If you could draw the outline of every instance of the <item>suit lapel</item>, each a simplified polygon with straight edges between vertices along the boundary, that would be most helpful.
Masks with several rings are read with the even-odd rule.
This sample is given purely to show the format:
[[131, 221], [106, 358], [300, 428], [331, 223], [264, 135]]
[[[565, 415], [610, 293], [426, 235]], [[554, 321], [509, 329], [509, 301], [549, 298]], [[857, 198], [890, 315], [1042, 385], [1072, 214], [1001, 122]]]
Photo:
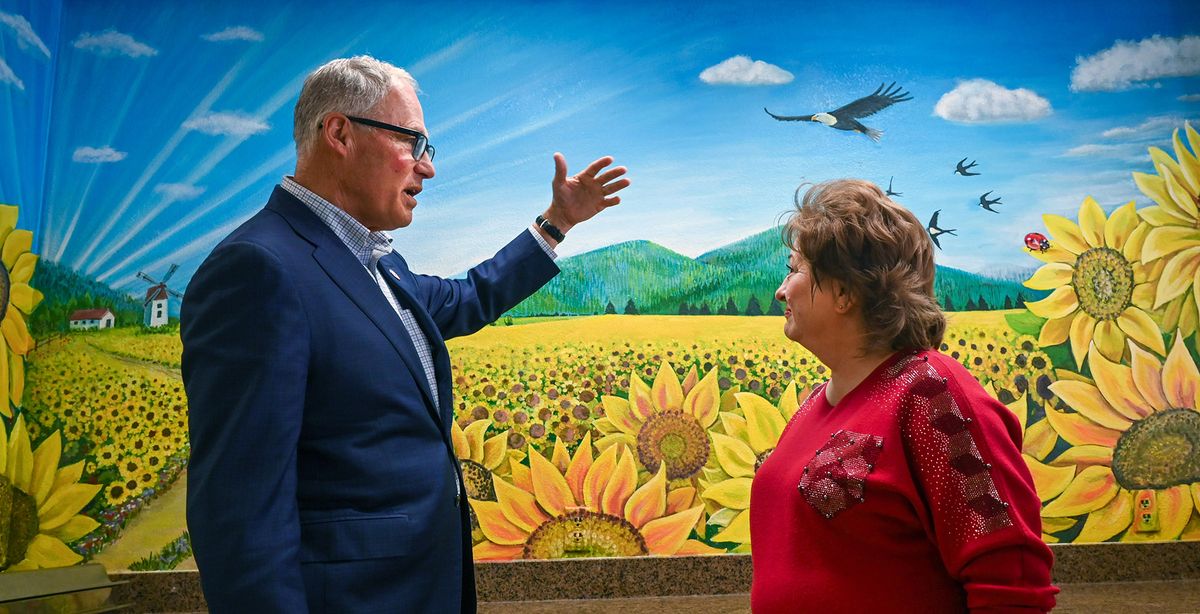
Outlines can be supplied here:
[[330, 278], [360, 309], [389, 341], [410, 371], [423, 396], [431, 416], [444, 430], [444, 421], [435, 413], [428, 381], [413, 342], [393, 309], [370, 274], [353, 255], [327, 225], [287, 191], [277, 187], [267, 206], [284, 217], [296, 232], [315, 245], [313, 257]]

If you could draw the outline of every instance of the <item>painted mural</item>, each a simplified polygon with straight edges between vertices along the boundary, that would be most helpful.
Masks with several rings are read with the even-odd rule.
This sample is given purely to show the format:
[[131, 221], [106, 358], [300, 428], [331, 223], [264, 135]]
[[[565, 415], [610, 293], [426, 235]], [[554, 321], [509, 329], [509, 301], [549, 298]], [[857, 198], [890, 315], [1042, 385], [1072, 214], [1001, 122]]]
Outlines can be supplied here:
[[189, 449], [177, 317], [191, 274], [216, 242], [262, 206], [274, 184], [294, 167], [290, 114], [305, 73], [330, 58], [368, 53], [408, 68], [416, 76], [439, 163], [411, 227], [396, 233], [398, 247], [415, 270], [454, 277], [490, 254], [544, 205], [555, 150], [575, 163], [612, 153], [634, 179], [622, 205], [580, 228], [560, 248], [562, 275], [492, 326], [451, 343], [457, 411], [452, 440], [468, 480], [477, 559], [713, 554], [750, 551], [749, 492], [754, 473], [809, 390], [826, 377], [825, 367], [782, 335], [782, 311], [773, 297], [787, 260], [776, 223], [802, 184], [850, 175], [871, 179], [928, 223], [939, 266], [936, 292], [952, 324], [941, 349], [965, 365], [1020, 419], [1048, 542], [1200, 540], [1200, 132], [1200, 12], [1188, 2], [1010, 3], [1000, 7], [874, 2], [797, 8], [787, 3], [616, 3], [605, 13], [586, 3], [361, 3], [184, 1], [170, 3], [0, 0], [0, 226], [0, 572], [99, 561], [111, 569], [193, 568], [183, 511]]

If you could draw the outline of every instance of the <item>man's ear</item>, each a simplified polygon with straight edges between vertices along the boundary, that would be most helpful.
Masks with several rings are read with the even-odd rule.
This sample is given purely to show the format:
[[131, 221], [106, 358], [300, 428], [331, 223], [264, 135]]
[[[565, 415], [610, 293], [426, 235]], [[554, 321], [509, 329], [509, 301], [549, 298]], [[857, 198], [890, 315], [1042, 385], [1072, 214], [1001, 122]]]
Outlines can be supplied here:
[[333, 152], [340, 157], [345, 157], [349, 152], [352, 146], [352, 138], [350, 122], [345, 115], [330, 112], [322, 121], [319, 127], [319, 140]]

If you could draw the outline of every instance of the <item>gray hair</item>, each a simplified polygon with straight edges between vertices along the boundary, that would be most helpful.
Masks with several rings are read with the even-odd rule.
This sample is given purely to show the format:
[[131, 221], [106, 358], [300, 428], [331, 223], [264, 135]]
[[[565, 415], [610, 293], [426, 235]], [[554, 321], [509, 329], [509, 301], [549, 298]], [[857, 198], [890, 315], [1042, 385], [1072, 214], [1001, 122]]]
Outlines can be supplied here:
[[366, 55], [336, 59], [319, 67], [307, 76], [294, 111], [294, 122], [293, 135], [299, 159], [305, 157], [311, 150], [319, 132], [318, 124], [326, 114], [335, 111], [351, 115], [362, 115], [374, 108], [394, 87], [406, 85], [417, 91], [418, 87], [414, 78], [404, 69]]

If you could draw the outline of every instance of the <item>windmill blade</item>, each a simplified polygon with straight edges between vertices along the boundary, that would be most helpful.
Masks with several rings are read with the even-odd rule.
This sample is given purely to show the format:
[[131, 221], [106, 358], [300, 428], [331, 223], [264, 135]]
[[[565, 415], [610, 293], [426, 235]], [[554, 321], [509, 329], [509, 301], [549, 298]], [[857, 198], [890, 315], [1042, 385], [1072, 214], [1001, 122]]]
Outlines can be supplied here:
[[162, 280], [163, 283], [165, 283], [169, 280], [179, 267], [179, 264], [172, 264]]
[[184, 298], [184, 295], [174, 290], [168, 289], [168, 293], [173, 296], [177, 298], [182, 299]]
[[159, 282], [144, 273], [140, 271], [136, 274], [138, 278], [151, 284], [158, 284]]

